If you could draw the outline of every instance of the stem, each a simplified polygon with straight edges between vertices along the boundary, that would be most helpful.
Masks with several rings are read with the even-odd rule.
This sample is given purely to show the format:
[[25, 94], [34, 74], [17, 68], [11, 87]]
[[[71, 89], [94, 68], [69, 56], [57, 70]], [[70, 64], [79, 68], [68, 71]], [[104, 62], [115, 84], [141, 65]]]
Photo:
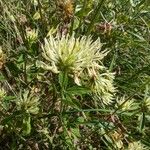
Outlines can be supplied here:
[[63, 128], [63, 131], [66, 132], [66, 133], [68, 136], [72, 144], [71, 148], [69, 144], [70, 149], [75, 150], [75, 149], [72, 138], [71, 137], [68, 132], [66, 125], [65, 127], [65, 122], [64, 122], [62, 114], [60, 114], [60, 118], [61, 124]]
[[40, 15], [42, 24], [43, 36], [45, 35], [46, 27], [47, 27], [46, 24], [45, 20], [42, 13], [42, 6], [40, 0], [37, 0], [38, 4], [39, 10]]
[[84, 16], [84, 12], [87, 4], [87, 0], [84, 0], [82, 10], [82, 15], [80, 19], [79, 26], [78, 31], [77, 29], [77, 34], [81, 33], [80, 32], [80, 28], [82, 24], [84, 21], [82, 21]]
[[105, 0], [101, 0], [99, 4], [96, 9], [91, 21], [87, 29], [87, 31], [86, 35], [89, 35], [90, 34], [94, 24], [95, 23], [97, 18], [99, 14], [99, 9], [100, 11], [101, 7]]

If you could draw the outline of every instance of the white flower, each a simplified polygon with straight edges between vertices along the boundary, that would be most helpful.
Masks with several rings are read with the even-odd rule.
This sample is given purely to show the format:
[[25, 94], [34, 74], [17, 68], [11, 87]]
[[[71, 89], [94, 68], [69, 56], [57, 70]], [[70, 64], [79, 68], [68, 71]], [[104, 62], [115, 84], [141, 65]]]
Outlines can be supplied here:
[[95, 79], [91, 82], [92, 86], [91, 84], [91, 89], [98, 99], [102, 100], [103, 103], [107, 105], [111, 104], [113, 101], [112, 102], [114, 94], [116, 90], [114, 86], [113, 85], [114, 74], [113, 73], [105, 72], [107, 73], [98, 74]]
[[127, 150], [148, 150], [148, 148], [139, 141], [134, 141], [136, 142], [129, 143]]
[[139, 108], [138, 103], [136, 103], [134, 99], [128, 100], [127, 101], [125, 96], [124, 96], [122, 97], [120, 98], [122, 99], [117, 100], [118, 106], [119, 108], [121, 105], [121, 110], [125, 111], [130, 110], [134, 110], [138, 108], [138, 106]]
[[18, 110], [22, 110], [28, 112], [26, 113], [37, 114], [39, 110], [38, 104], [39, 106], [39, 98], [34, 95], [30, 94], [29, 91], [26, 91], [20, 95], [19, 100], [18, 98], [16, 102]]
[[75, 38], [74, 33], [71, 37], [68, 35], [66, 36], [64, 35], [63, 34], [61, 38], [58, 33], [56, 37], [55, 37], [52, 35], [49, 36], [49, 38], [44, 40], [46, 44], [42, 45], [43, 54], [42, 52], [43, 57], [51, 64], [51, 67], [54, 63], [56, 67], [57, 66], [59, 72], [65, 69], [66, 69], [72, 73], [75, 72], [83, 71], [86, 68], [92, 67], [93, 66], [93, 62], [99, 62], [107, 53], [106, 51], [100, 52], [100, 49], [102, 44], [100, 43], [100, 39], [97, 39], [97, 40], [93, 42], [91, 37], [87, 37], [83, 36], [82, 38]]
[[35, 42], [36, 42], [36, 41], [38, 37], [38, 30], [34, 29], [27, 28], [26, 31], [27, 40], [30, 42], [31, 42], [31, 44]]
[[101, 47], [102, 45], [99, 38], [95, 41], [92, 40], [92, 37], [86, 37], [86, 36], [75, 38], [75, 37], [74, 33], [72, 36], [66, 35], [62, 35], [61, 37], [58, 33], [55, 37], [51, 34], [49, 34], [49, 38], [45, 38], [44, 46], [43, 44], [42, 47], [42, 55], [45, 60], [44, 62], [41, 61], [37, 61], [37, 65], [38, 67], [42, 67], [43, 69], [52, 71], [54, 73], [59, 73], [60, 71], [64, 71], [68, 73], [68, 75], [69, 75], [74, 78], [74, 81], [77, 85], [81, 86], [81, 85], [85, 86], [90, 87], [92, 92], [98, 99], [102, 100], [104, 104], [109, 104], [111, 103], [113, 98], [113, 94], [115, 91], [115, 89], [113, 85], [114, 74], [107, 71], [105, 67], [102, 63], [101, 60], [106, 56], [108, 52], [106, 51], [101, 51]]

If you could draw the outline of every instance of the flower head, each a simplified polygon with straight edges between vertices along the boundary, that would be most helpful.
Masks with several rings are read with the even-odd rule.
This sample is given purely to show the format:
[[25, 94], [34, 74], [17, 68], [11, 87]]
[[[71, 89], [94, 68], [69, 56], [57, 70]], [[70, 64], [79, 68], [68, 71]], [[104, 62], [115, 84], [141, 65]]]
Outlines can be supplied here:
[[34, 29], [27, 28], [26, 31], [27, 39], [31, 44], [35, 42], [36, 42], [36, 41], [38, 37], [38, 30]]
[[105, 72], [106, 73], [98, 74], [97, 76], [91, 83], [91, 89], [95, 95], [98, 99], [102, 100], [103, 103], [107, 105], [112, 103], [113, 98], [113, 94], [114, 94], [116, 90], [114, 86], [113, 85], [114, 74], [113, 73]]
[[128, 148], [127, 150], [147, 150], [147, 147], [144, 145], [139, 141], [134, 141], [136, 142], [129, 143]]
[[42, 47], [43, 52], [42, 54], [45, 59], [49, 62], [51, 66], [56, 66], [58, 71], [62, 71], [62, 70], [66, 69], [70, 72], [73, 73], [82, 71], [86, 68], [92, 67], [93, 66], [95, 62], [99, 62], [107, 53], [105, 50], [105, 52], [101, 52], [100, 49], [102, 44], [100, 43], [100, 39], [97, 39], [97, 40], [93, 42], [91, 37], [87, 37], [83, 36], [82, 38], [75, 38], [74, 34], [70, 37], [69, 35], [65, 36], [65, 35], [60, 36], [58, 33], [56, 37], [55, 37], [52, 35], [49, 36], [49, 38], [44, 40], [45, 42], [44, 46], [43, 44]]
[[28, 112], [26, 113], [37, 114], [39, 110], [38, 104], [39, 106], [39, 98], [34, 95], [30, 94], [29, 91], [26, 91], [21, 95], [20, 96], [16, 103], [17, 105], [18, 110], [22, 110]]
[[121, 110], [125, 111], [134, 110], [138, 108], [138, 106], [139, 108], [138, 103], [136, 103], [134, 99], [128, 100], [127, 101], [125, 96], [124, 95], [121, 99], [117, 100], [117, 103], [119, 104], [117, 104], [119, 108], [121, 105]]
[[61, 71], [66, 71], [70, 76], [74, 77], [74, 81], [77, 85], [81, 85], [85, 86], [90, 87], [92, 92], [98, 99], [102, 100], [104, 104], [109, 104], [111, 103], [113, 98], [113, 94], [115, 91], [115, 89], [113, 85], [114, 74], [109, 72], [102, 63], [101, 60], [106, 56], [108, 52], [106, 51], [101, 51], [101, 47], [102, 45], [99, 38], [95, 41], [92, 40], [92, 37], [86, 37], [86, 36], [75, 38], [75, 37], [74, 33], [72, 36], [67, 35], [63, 35], [61, 36], [57, 33], [56, 37], [51, 34], [48, 39], [43, 40], [45, 41], [44, 45], [42, 45], [42, 55], [45, 60], [44, 62], [40, 61], [37, 62], [37, 66], [39, 66], [43, 68], [44, 69], [52, 71], [54, 73], [58, 73]]

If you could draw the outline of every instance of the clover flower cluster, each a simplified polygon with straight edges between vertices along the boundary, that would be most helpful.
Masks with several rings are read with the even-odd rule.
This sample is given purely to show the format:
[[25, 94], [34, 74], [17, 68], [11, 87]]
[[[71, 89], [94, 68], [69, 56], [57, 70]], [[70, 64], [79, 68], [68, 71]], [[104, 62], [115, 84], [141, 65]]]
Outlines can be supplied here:
[[102, 44], [101, 43], [99, 37], [97, 40], [93, 41], [91, 36], [86, 37], [86, 36], [76, 38], [74, 34], [71, 35], [73, 36], [65, 35], [61, 35], [61, 37], [58, 33], [55, 37], [51, 34], [49, 38], [45, 38], [44, 43], [42, 46], [42, 55], [45, 60], [46, 61], [38, 61], [37, 64], [38, 67], [42, 67], [43, 69], [51, 71], [56, 74], [62, 71], [67, 71], [68, 75], [72, 76], [74, 78], [74, 82], [78, 85], [86, 86], [90, 88], [93, 94], [100, 99], [101, 99], [104, 104], [109, 104], [111, 103], [113, 98], [113, 94], [115, 93], [115, 89], [113, 85], [114, 74], [109, 72], [106, 68], [102, 63], [102, 59], [107, 55], [108, 51], [101, 51]]
[[139, 141], [134, 141], [136, 142], [129, 143], [128, 148], [127, 150], [148, 150], [148, 148], [143, 144]]
[[28, 92], [30, 91], [24, 91], [26, 92], [22, 92], [16, 102], [17, 106], [17, 109], [20, 110], [24, 110], [26, 113], [37, 114], [39, 110], [39, 98], [34, 95], [31, 93]]

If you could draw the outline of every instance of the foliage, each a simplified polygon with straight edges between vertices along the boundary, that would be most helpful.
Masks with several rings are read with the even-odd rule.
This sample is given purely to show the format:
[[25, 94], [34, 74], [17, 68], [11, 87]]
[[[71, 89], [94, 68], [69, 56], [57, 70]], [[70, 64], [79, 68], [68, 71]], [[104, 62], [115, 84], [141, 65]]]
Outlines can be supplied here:
[[150, 149], [150, 64], [150, 11], [149, 0], [78, 0], [4, 0], [0, 0], [0, 104], [0, 149], [33, 149], [37, 150], [42, 149], [75, 149], [82, 150], [87, 149], [92, 150], [96, 149], [137, 150], [146, 150]]

